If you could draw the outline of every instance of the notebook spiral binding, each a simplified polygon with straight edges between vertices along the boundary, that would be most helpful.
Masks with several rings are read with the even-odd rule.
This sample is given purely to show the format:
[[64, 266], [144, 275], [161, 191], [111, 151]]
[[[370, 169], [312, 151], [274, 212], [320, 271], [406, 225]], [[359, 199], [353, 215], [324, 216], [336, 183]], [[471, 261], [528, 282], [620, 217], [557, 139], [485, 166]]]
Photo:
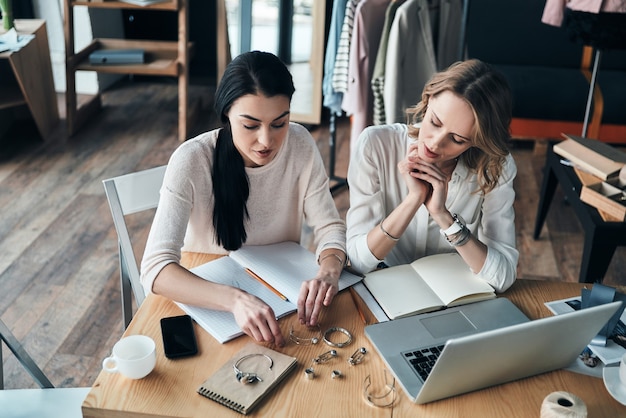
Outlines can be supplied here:
[[232, 401], [227, 398], [216, 393], [212, 391], [201, 388], [198, 391], [198, 393], [231, 409], [235, 410], [235, 411], [243, 414], [245, 409], [244, 406]]

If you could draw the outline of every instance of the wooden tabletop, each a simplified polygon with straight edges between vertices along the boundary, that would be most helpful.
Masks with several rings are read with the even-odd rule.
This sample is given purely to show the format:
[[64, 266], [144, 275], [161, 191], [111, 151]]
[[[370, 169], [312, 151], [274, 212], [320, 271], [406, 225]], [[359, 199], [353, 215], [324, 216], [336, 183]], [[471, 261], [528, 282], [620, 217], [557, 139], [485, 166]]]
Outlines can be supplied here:
[[[323, 330], [333, 326], [340, 326], [350, 331], [354, 338], [349, 346], [337, 349], [340, 357], [327, 364], [315, 365], [316, 376], [312, 381], [304, 378], [304, 369], [310, 366], [312, 359], [331, 348], [324, 344], [302, 346], [290, 342], [283, 348], [269, 347], [298, 358], [298, 367], [249, 415], [273, 417], [321, 417], [331, 416], [354, 417], [432, 417], [436, 416], [503, 417], [539, 417], [542, 400], [553, 391], [566, 391], [576, 394], [586, 403], [590, 417], [613, 417], [626, 414], [626, 409], [609, 395], [601, 379], [561, 370], [423, 405], [413, 404], [397, 384], [398, 398], [392, 410], [368, 405], [363, 398], [363, 383], [367, 375], [371, 376], [370, 392], [383, 394], [385, 365], [364, 335], [364, 324], [349, 290], [338, 293], [331, 307], [323, 312], [320, 325]], [[101, 372], [83, 404], [83, 417], [240, 417], [241, 415], [196, 393], [203, 381], [251, 340], [246, 335], [221, 345], [199, 326], [195, 325], [200, 354], [190, 358], [171, 360], [164, 357], [159, 322], [162, 317], [184, 314], [182, 310], [168, 299], [150, 294], [139, 309], [124, 335], [141, 334], [152, 336], [157, 345], [157, 363], [154, 371], [142, 380], [130, 380], [120, 375]], [[552, 315], [543, 302], [580, 295], [582, 284], [526, 280], [520, 279], [504, 294], [530, 318], [534, 319]], [[215, 257], [202, 254], [185, 254], [182, 263], [190, 268]], [[369, 350], [363, 363], [352, 366], [346, 360], [361, 346]], [[281, 330], [287, 337], [291, 325], [298, 328], [297, 315], [293, 314], [280, 320]], [[342, 371], [342, 378], [331, 379], [330, 374], [334, 369]], [[370, 312], [364, 312], [367, 320], [371, 318]]]

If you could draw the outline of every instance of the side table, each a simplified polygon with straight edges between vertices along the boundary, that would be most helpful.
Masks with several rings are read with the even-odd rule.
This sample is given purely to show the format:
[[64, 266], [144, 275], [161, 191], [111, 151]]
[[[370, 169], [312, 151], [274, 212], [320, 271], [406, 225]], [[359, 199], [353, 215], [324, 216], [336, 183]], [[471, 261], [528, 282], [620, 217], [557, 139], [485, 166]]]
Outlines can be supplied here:
[[[0, 109], [10, 108], [26, 104], [28, 107], [40, 134], [44, 140], [48, 139], [54, 128], [59, 123], [59, 116], [57, 100], [53, 79], [50, 55], [45, 21], [38, 19], [15, 19], [15, 27], [18, 34], [34, 34], [35, 38], [17, 52], [7, 51], [0, 53], [0, 71], [4, 73], [5, 69], [1, 67], [10, 67], [9, 76], [11, 72], [14, 78], [6, 80], [2, 80], [0, 100]], [[0, 33], [4, 33], [4, 29], [0, 29]]]
[[591, 283], [596, 282], [601, 283], [617, 247], [626, 245], [626, 222], [607, 222], [603, 220], [597, 209], [581, 201], [580, 196], [582, 184], [572, 167], [566, 166], [560, 163], [561, 157], [555, 153], [550, 145], [547, 150], [544, 173], [533, 238], [538, 239], [557, 186], [559, 183], [584, 230], [584, 243], [581, 267], [579, 277], [579, 282]]

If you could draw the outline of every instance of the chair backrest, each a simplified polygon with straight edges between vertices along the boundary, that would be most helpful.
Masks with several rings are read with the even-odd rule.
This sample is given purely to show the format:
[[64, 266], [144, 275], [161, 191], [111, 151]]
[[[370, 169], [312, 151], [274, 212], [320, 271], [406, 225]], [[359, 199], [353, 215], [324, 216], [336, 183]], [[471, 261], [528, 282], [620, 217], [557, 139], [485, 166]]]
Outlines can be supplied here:
[[124, 323], [126, 328], [132, 318], [132, 305], [130, 295], [132, 289], [137, 306], [140, 306], [145, 298], [145, 293], [139, 279], [140, 273], [134, 254], [130, 237], [124, 216], [143, 211], [156, 208], [159, 202], [160, 190], [164, 177], [166, 165], [128, 174], [104, 180], [103, 183], [118, 237], [120, 262], [120, 274], [122, 297], [122, 304]]

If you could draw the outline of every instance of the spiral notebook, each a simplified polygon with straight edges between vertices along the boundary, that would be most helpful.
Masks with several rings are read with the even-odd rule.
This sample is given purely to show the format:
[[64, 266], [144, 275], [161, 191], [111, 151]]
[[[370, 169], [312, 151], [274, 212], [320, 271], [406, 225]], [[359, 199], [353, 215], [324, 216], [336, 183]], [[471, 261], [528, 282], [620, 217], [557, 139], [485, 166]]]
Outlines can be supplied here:
[[[230, 408], [242, 414], [246, 415], [295, 368], [298, 359], [251, 342], [243, 348], [205, 381], [198, 390], [199, 394]], [[233, 366], [237, 361], [250, 354], [258, 354], [241, 361], [238, 367], [242, 372], [255, 373], [263, 380], [255, 383], [243, 384], [238, 380]], [[270, 370], [270, 362], [265, 356], [269, 357], [273, 363]]]

